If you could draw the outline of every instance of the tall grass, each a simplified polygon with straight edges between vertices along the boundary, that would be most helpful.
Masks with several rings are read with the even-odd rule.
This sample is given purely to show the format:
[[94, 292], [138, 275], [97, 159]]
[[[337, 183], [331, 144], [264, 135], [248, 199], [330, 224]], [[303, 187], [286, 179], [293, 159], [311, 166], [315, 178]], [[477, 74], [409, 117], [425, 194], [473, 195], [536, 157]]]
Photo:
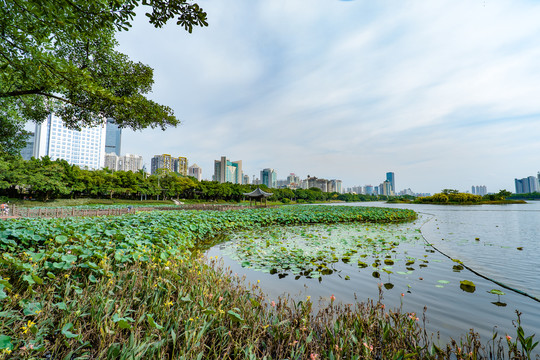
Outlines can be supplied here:
[[314, 313], [311, 298], [296, 302], [286, 298], [266, 299], [257, 284], [251, 285], [217, 265], [216, 260], [195, 257], [187, 260], [172, 260], [165, 264], [148, 262], [128, 265], [111, 277], [85, 279], [81, 271], [71, 271], [58, 276], [54, 283], [45, 283], [30, 289], [23, 283], [15, 283], [10, 291], [12, 295], [2, 305], [0, 327], [4, 340], [9, 337], [9, 350], [3, 350], [3, 358], [102, 359], [311, 359], [445, 359], [453, 357], [460, 359], [501, 358], [525, 358], [517, 349], [503, 350], [500, 339], [489, 346], [483, 346], [473, 332], [459, 342], [453, 342], [441, 348], [434, 345], [422, 327], [417, 315], [385, 308], [380, 301], [343, 305], [333, 298]]

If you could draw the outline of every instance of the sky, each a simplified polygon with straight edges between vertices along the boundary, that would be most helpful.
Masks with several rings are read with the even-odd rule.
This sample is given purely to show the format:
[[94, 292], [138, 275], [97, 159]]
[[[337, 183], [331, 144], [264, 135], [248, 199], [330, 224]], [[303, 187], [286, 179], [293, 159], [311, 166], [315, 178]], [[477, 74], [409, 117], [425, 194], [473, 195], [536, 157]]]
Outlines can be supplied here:
[[396, 190], [410, 188], [415, 192], [434, 193], [446, 188], [471, 191], [471, 185], [486, 185], [489, 193], [505, 189], [515, 192], [514, 179], [537, 174], [540, 166], [540, 2], [516, 0], [345, 1], [333, 0], [200, 0], [199, 4], [208, 14], [209, 27], [194, 29], [192, 35], [173, 23], [155, 30], [140, 13], [136, 18], [131, 29], [118, 35], [119, 51], [153, 68], [155, 84], [149, 98], [172, 108], [182, 124], [175, 128], [123, 132], [121, 152], [142, 155], [148, 168], [153, 155], [164, 153], [188, 157], [189, 163], [202, 166], [203, 178], [212, 179], [214, 161], [225, 155], [232, 161], [242, 160], [245, 175], [260, 177], [262, 168], [275, 168], [279, 180], [294, 172], [304, 179], [307, 175], [330, 179], [341, 179], [345, 188], [360, 185], [377, 185], [384, 181], [386, 172], [395, 172]]

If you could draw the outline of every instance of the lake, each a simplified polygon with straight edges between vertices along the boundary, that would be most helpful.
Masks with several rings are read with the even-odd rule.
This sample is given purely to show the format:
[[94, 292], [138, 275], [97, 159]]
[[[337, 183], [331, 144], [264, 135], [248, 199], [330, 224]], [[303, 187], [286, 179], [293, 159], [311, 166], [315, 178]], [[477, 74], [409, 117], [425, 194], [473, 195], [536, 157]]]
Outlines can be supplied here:
[[[369, 267], [360, 267], [356, 261], [338, 261], [329, 265], [331, 274], [315, 278], [284, 273], [272, 274], [243, 267], [230, 255], [237, 238], [214, 247], [207, 252], [209, 256], [220, 256], [227, 266], [253, 284], [260, 280], [260, 286], [270, 300], [288, 293], [293, 299], [302, 300], [309, 296], [316, 303], [318, 298], [324, 305], [332, 294], [341, 302], [348, 303], [378, 298], [380, 287], [383, 291], [383, 303], [392, 308], [402, 307], [403, 311], [415, 312], [420, 318], [425, 306], [428, 331], [439, 333], [442, 343], [465, 334], [473, 327], [487, 343], [496, 330], [501, 337], [507, 334], [515, 338], [516, 332], [512, 322], [517, 319], [516, 310], [522, 313], [521, 319], [526, 335], [537, 334], [535, 341], [540, 337], [540, 303], [533, 298], [540, 298], [540, 202], [532, 202], [527, 204], [455, 206], [401, 204], [389, 204], [378, 202], [339, 204], [350, 206], [370, 206], [413, 209], [419, 213], [419, 219], [413, 223], [387, 226], [391, 236], [401, 231], [410, 233], [412, 229], [420, 229], [422, 236], [399, 241], [385, 253], [361, 259]], [[311, 237], [332, 232], [328, 237], [342, 239], [357, 236], [355, 232], [367, 230], [351, 225], [336, 226], [314, 225], [308, 227], [285, 229], [285, 237]], [[460, 285], [463, 280], [471, 281], [476, 287], [472, 288]], [[498, 289], [506, 294], [499, 296], [489, 292]], [[431, 244], [443, 253], [436, 251], [427, 244]], [[461, 264], [473, 270], [482, 276], [470, 271]], [[393, 260], [381, 263], [381, 259]]]

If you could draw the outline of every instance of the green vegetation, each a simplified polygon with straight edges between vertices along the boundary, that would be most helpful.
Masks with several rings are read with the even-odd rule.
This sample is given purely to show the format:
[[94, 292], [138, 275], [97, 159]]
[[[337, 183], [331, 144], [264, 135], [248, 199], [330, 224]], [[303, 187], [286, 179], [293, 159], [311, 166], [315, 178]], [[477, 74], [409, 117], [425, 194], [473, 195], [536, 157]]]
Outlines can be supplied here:
[[461, 193], [456, 190], [450, 189], [445, 189], [440, 193], [438, 193], [431, 196], [419, 197], [413, 202], [427, 204], [425, 203], [439, 204], [454, 204], [465, 205], [478, 204], [476, 205], [485, 204], [500, 204], [523, 203], [525, 201], [508, 200], [506, 199], [511, 193], [505, 190], [501, 190], [496, 194], [490, 194], [483, 196], [466, 193]]
[[115, 50], [117, 43], [115, 39], [115, 32], [128, 29], [138, 7], [146, 7], [148, 20], [154, 27], [161, 27], [172, 19], [191, 33], [193, 26], [207, 26], [206, 14], [198, 5], [187, 0], [155, 0], [149, 1], [131, 0], [95, 1], [73, 0], [69, 1], [47, 0], [6, 0], [0, 7], [0, 115], [0, 150], [14, 154], [24, 145], [24, 122], [29, 121], [42, 122], [50, 112], [57, 114], [70, 127], [97, 125], [104, 118], [113, 118], [121, 127], [137, 128], [176, 126], [179, 122], [169, 107], [158, 104], [146, 97], [153, 85], [153, 69], [146, 65], [132, 61], [125, 55]]
[[509, 199], [518, 200], [540, 200], [540, 193], [538, 192], [533, 192], [533, 193], [513, 194], [508, 197]]
[[[160, 176], [154, 175], [148, 176], [143, 172], [98, 170], [94, 171], [81, 169], [77, 166], [71, 165], [64, 160], [51, 160], [47, 157], [26, 161], [18, 157], [0, 154], [0, 198], [20, 199], [29, 198], [45, 201], [66, 198], [76, 199], [81, 198], [95, 198], [115, 200], [168, 199], [184, 199], [196, 201], [229, 202], [241, 202], [244, 198], [243, 193], [251, 192], [258, 186], [203, 181], [199, 182], [194, 178], [166, 172]], [[326, 193], [317, 188], [293, 190], [289, 189], [271, 189], [261, 186], [264, 190], [274, 193], [268, 200], [273, 203], [288, 203], [294, 201], [298, 203], [310, 203], [328, 201], [370, 201], [386, 199], [386, 197], [331, 193]]]
[[384, 225], [380, 224], [351, 223], [338, 225], [332, 224], [303, 226], [273, 227], [262, 229], [251, 229], [230, 235], [232, 241], [223, 245], [223, 251], [245, 267], [285, 277], [290, 274], [296, 277], [320, 278], [333, 273], [333, 265], [340, 262], [346, 263], [368, 271], [375, 277], [394, 273], [394, 265], [403, 265], [404, 269], [395, 273], [406, 275], [411, 274], [415, 269], [411, 267], [415, 262], [424, 267], [429, 262], [426, 258], [417, 259], [406, 254], [398, 254], [395, 249], [401, 242], [418, 242], [420, 238], [419, 230], [409, 227]]
[[[440, 347], [435, 346], [421, 329], [416, 315], [388, 310], [381, 302], [359, 303], [352, 306], [338, 305], [334, 296], [317, 314], [313, 312], [311, 300], [265, 299], [256, 285], [249, 286], [216, 265], [215, 260], [205, 261], [194, 250], [214, 240], [220, 234], [266, 226], [359, 221], [376, 222], [393, 222], [413, 219], [417, 215], [409, 210], [353, 207], [289, 206], [280, 208], [222, 212], [202, 212], [190, 211], [141, 213], [117, 217], [55, 219], [21, 219], [0, 222], [0, 358], [97, 358], [120, 359], [144, 358], [227, 359], [324, 359], [398, 359], [411, 358], [444, 359], [457, 355], [470, 359], [495, 351], [504, 356], [501, 340], [484, 349], [475, 334], [469, 334], [467, 339]], [[509, 341], [509, 357], [523, 358], [515, 343]]]

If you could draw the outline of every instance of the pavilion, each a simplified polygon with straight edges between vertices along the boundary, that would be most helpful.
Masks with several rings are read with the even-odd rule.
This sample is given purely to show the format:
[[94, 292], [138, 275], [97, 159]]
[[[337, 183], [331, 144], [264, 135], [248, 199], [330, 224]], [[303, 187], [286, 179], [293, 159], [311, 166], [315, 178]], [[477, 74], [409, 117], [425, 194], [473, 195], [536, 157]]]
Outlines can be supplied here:
[[273, 193], [269, 193], [262, 190], [259, 187], [253, 191], [249, 193], [243, 193], [243, 195], [249, 197], [250, 201], [250, 207], [251, 205], [253, 200], [256, 206], [257, 200], [259, 200], [262, 206], [262, 204], [263, 198], [264, 200], [264, 204], [266, 207], [266, 198], [273, 195]]

